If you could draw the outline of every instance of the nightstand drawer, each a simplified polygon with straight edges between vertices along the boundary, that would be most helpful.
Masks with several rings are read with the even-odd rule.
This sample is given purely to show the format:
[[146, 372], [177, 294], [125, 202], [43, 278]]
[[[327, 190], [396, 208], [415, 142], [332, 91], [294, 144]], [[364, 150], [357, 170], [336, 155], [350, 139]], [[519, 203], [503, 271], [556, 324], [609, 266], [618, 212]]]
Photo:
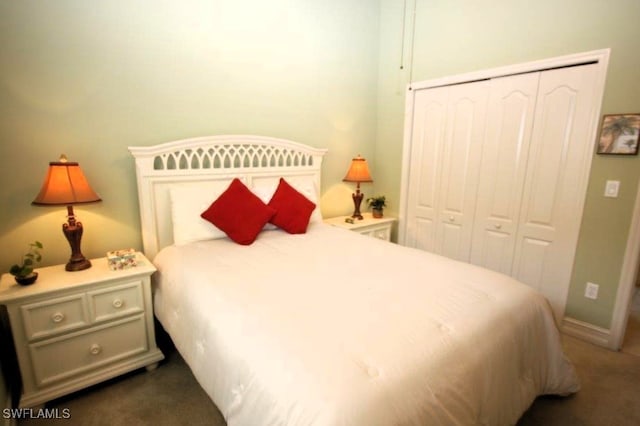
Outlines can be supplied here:
[[377, 229], [373, 231], [373, 237], [376, 238], [387, 241], [389, 241], [391, 237], [389, 228], [384, 228], [382, 229]]
[[[324, 223], [344, 229], [350, 230], [366, 236], [371, 237], [385, 241], [391, 241], [391, 232], [393, 224], [396, 220], [395, 218], [386, 216], [381, 218], [375, 218], [369, 213], [363, 213], [363, 220], [352, 220], [343, 216], [325, 219]], [[345, 218], [350, 221], [346, 223]]]
[[383, 240], [388, 241], [390, 240], [390, 230], [387, 226], [383, 228], [378, 228], [368, 229], [360, 232], [364, 235]]
[[104, 365], [148, 350], [145, 324], [143, 315], [138, 316], [126, 319], [93, 328], [80, 332], [29, 345], [32, 360], [34, 368], [35, 381], [37, 386], [46, 386], [50, 384]]
[[99, 322], [109, 320], [144, 311], [144, 302], [142, 288], [142, 281], [133, 281], [122, 285], [118, 286], [91, 292], [88, 293], [89, 303], [91, 309], [92, 321]]
[[89, 325], [89, 317], [86, 302], [85, 295], [82, 293], [63, 297], [57, 298], [21, 306], [21, 310], [24, 326], [26, 336], [28, 340], [32, 340], [46, 337], [76, 329]]

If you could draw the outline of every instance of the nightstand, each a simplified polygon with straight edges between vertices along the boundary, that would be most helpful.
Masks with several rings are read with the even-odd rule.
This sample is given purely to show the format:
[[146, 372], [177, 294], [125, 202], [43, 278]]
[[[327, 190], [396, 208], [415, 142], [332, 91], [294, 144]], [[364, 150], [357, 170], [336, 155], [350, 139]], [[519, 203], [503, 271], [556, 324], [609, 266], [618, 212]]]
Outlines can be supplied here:
[[15, 346], [22, 382], [22, 394], [19, 407], [31, 407], [141, 367], [152, 370], [164, 356], [156, 346], [150, 286], [150, 277], [157, 269], [140, 253], [136, 253], [138, 266], [122, 270], [109, 270], [106, 258], [91, 260], [92, 268], [75, 272], [67, 272], [64, 265], [38, 268], [39, 278], [33, 285], [19, 286], [10, 274], [3, 274], [0, 283], [0, 305], [5, 305]]
[[354, 219], [354, 223], [345, 222], [345, 219], [351, 216], [343, 216], [325, 219], [324, 223], [346, 229], [383, 240], [390, 241], [391, 235], [391, 228], [396, 219], [396, 218], [385, 216], [381, 218], [373, 218], [372, 213], [363, 213], [363, 220]]

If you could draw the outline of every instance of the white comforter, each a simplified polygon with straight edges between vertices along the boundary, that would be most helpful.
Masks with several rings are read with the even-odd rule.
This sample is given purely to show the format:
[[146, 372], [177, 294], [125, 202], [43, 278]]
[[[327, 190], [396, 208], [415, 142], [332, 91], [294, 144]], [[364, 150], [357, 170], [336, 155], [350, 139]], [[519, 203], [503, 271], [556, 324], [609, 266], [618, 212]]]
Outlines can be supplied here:
[[528, 287], [500, 274], [417, 250], [406, 248], [321, 224], [313, 224], [306, 235], [290, 235], [278, 230], [263, 232], [252, 246], [241, 246], [224, 239], [167, 247], [153, 260], [159, 270], [155, 291], [155, 313], [203, 388], [217, 405], [230, 425], [513, 425], [539, 394], [569, 394], [579, 389], [573, 367], [563, 354], [558, 333], [547, 300]]

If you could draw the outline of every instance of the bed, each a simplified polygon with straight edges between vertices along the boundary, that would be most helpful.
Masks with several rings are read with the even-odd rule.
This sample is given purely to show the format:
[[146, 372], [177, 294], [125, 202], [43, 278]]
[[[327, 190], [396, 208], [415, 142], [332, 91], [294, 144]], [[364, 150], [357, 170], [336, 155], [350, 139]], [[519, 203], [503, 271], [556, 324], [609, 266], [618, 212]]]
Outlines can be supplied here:
[[312, 212], [305, 233], [292, 234], [267, 224], [251, 244], [239, 244], [204, 227], [197, 230], [198, 212], [236, 178], [265, 201], [282, 178], [318, 205], [322, 161], [325, 151], [282, 139], [237, 135], [190, 139], [148, 147], [130, 147], [136, 163], [144, 250], [159, 270], [154, 277], [154, 313], [201, 385], [230, 425], [514, 425], [539, 394], [568, 395], [580, 389], [574, 369], [562, 352], [561, 341], [549, 304], [539, 293], [509, 277], [478, 267], [323, 224], [318, 207]]

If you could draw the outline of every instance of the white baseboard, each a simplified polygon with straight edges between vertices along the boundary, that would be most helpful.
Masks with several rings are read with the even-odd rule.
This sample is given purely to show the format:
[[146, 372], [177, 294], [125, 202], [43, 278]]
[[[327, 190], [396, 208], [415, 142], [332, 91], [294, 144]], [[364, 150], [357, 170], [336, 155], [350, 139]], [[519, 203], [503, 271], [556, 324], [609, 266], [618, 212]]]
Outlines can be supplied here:
[[566, 334], [609, 349], [616, 350], [619, 348], [612, 348], [612, 339], [611, 330], [607, 329], [569, 317], [564, 317], [562, 325], [562, 332]]

